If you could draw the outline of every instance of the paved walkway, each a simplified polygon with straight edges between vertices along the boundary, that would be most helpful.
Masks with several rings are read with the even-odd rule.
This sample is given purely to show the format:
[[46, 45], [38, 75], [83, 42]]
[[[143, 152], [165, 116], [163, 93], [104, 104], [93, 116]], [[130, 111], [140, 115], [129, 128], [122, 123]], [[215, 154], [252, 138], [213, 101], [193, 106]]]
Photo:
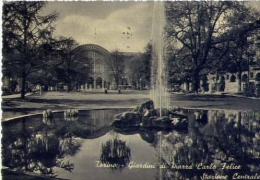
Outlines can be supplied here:
[[[3, 113], [2, 120], [22, 115], [30, 114], [35, 113], [40, 113], [46, 109], [51, 109], [54, 111], [69, 109], [86, 109], [109, 108], [132, 108], [150, 99], [149, 91], [122, 91], [122, 94], [118, 94], [117, 91], [109, 91], [107, 95], [102, 91], [91, 91], [87, 92], [73, 92], [69, 93], [65, 92], [48, 92], [44, 93], [40, 96], [39, 94], [29, 94], [24, 101], [19, 98], [13, 98], [16, 96], [8, 96], [11, 98], [3, 98], [2, 107]], [[169, 98], [172, 106], [177, 107], [204, 109], [224, 109], [247, 110], [260, 110], [260, 98], [256, 99], [246, 98], [238, 95], [238, 96], [226, 94], [183, 94], [170, 93]]]
[[[20, 98], [21, 96], [20, 92], [19, 94], [15, 94], [2, 96], [2, 99], [9, 99]], [[35, 93], [26, 93], [25, 96], [29, 96]]]
[[34, 94], [28, 97], [24, 100], [17, 98], [7, 98], [3, 99], [2, 107], [3, 113], [2, 120], [3, 120], [17, 116], [22, 115], [35, 113], [39, 113], [46, 109], [51, 109], [54, 111], [69, 109], [89, 109], [106, 108], [110, 108], [127, 107], [132, 108], [150, 99], [148, 91], [124, 91], [120, 94], [117, 93], [117, 91], [109, 91], [108, 94], [104, 94], [104, 92], [99, 91], [94, 92], [92, 91], [90, 92], [82, 92], [84, 93], [77, 92], [73, 92], [69, 93], [65, 92], [50, 92], [44, 93], [40, 96], [39, 94]]

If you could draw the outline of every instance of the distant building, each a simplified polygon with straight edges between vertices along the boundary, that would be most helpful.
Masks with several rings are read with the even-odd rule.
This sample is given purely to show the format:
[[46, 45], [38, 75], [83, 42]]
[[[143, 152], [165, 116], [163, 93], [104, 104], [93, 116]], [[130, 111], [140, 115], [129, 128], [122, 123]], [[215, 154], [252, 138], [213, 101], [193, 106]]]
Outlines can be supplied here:
[[[223, 74], [210, 74], [200, 79], [204, 79], [200, 81], [201, 87], [201, 91], [213, 93], [216, 92], [226, 92], [235, 93], [242, 92], [246, 93], [253, 94], [259, 97], [260, 95], [260, 32], [259, 30], [255, 31], [255, 35], [253, 38], [254, 43], [252, 47], [251, 46], [252, 52], [248, 53], [254, 56], [250, 57], [246, 57], [244, 58], [248, 58], [249, 67], [248, 67], [244, 69], [248, 69], [247, 71], [243, 71], [241, 75], [241, 91], [239, 91], [239, 88], [238, 73], [232, 73], [226, 72]], [[182, 86], [181, 86], [183, 90], [189, 90], [192, 85], [191, 83], [187, 84], [182, 84]]]
[[83, 57], [84, 55], [85, 60], [86, 60], [86, 64], [90, 62], [87, 62], [87, 61], [91, 61], [92, 68], [91, 66], [92, 70], [86, 84], [85, 85], [81, 85], [80, 89], [98, 89], [107, 88], [109, 87], [111, 82], [108, 78], [108, 71], [106, 66], [106, 62], [110, 57], [110, 52], [102, 47], [98, 45], [92, 44], [87, 44], [79, 46], [72, 51], [79, 53], [81, 53]]
[[[92, 66], [92, 70], [86, 84], [85, 85], [81, 85], [80, 89], [82, 90], [101, 89], [105, 88], [110, 89], [115, 89], [117, 85], [116, 84], [115, 79], [112, 72], [111, 71], [108, 66], [108, 62], [107, 62], [111, 56], [111, 52], [110, 52], [104, 48], [98, 45], [92, 44], [86, 44], [77, 47], [73, 51], [83, 54], [86, 59], [86, 61], [91, 61]], [[126, 67], [127, 65], [127, 60], [141, 53], [127, 52], [119, 52], [119, 54], [124, 56], [124, 60], [120, 63], [125, 63], [125, 69], [124, 67], [123, 73], [119, 78], [119, 85], [118, 83], [119, 88], [127, 88], [131, 87], [131, 84], [129, 84], [128, 72]]]
[[[113, 89], [117, 88], [113, 74], [108, 66], [108, 61], [111, 56], [110, 52], [104, 48], [98, 45], [94, 44], [86, 44], [78, 46], [71, 52], [81, 56], [80, 57], [80, 61], [83, 65], [90, 66], [88, 74], [88, 78], [85, 84], [81, 84], [77, 89], [82, 91], [89, 90], [98, 89], [102, 89], [106, 88], [109, 89]], [[21, 90], [21, 79], [14, 77], [10, 77], [6, 76], [1, 79], [3, 83], [2, 88], [6, 90], [11, 89], [18, 92]], [[130, 87], [128, 75], [129, 72], [127, 68], [125, 68], [122, 75], [119, 78], [119, 88], [128, 88]], [[118, 52], [125, 57], [123, 62], [127, 67], [127, 60], [139, 53], [127, 52]], [[52, 91], [53, 90], [59, 90], [58, 85], [54, 86], [48, 86], [48, 90]], [[26, 82], [27, 85], [26, 90], [30, 86], [30, 82]], [[36, 89], [40, 90], [40, 86], [36, 86]], [[66, 89], [65, 85], [62, 89]]]

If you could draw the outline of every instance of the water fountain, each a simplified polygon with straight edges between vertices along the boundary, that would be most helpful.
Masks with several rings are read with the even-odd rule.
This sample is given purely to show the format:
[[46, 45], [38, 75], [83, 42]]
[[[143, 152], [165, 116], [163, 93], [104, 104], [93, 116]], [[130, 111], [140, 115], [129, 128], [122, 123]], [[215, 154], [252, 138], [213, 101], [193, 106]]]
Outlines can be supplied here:
[[126, 129], [130, 127], [133, 128], [141, 126], [141, 127], [168, 128], [187, 128], [188, 124], [188, 120], [187, 116], [180, 114], [175, 113], [174, 111], [170, 110], [169, 97], [167, 90], [167, 84], [165, 60], [166, 58], [164, 44], [164, 35], [165, 17], [164, 2], [154, 2], [154, 8], [152, 26], [152, 56], [151, 79], [151, 84], [150, 101], [144, 103], [137, 107], [132, 111], [130, 111], [115, 115], [114, 122], [111, 124], [118, 128], [124, 128]]
[[168, 94], [166, 90], [167, 84], [166, 75], [165, 58], [164, 31], [165, 21], [165, 17], [164, 2], [154, 2], [154, 8], [152, 26], [152, 63], [151, 82], [152, 90], [150, 96], [150, 98], [154, 101], [155, 105], [156, 108], [160, 108], [160, 110], [163, 108], [169, 108]]

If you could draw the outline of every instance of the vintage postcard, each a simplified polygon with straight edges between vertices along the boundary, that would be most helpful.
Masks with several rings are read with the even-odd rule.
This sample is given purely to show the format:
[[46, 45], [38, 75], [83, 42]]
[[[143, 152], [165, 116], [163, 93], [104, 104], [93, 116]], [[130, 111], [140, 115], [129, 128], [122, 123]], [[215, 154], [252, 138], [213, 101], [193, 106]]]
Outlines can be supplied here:
[[34, 179], [103, 180], [232, 180], [260, 179], [260, 10], [260, 1], [3, 1], [2, 6], [2, 107], [2, 180], [17, 179], [29, 180]]

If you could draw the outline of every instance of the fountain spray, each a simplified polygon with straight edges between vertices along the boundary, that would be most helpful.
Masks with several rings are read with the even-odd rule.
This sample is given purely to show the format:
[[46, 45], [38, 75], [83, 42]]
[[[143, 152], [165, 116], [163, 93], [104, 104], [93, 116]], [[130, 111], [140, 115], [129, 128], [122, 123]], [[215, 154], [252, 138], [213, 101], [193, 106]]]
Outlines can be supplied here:
[[162, 109], [165, 108], [169, 108], [169, 105], [168, 94], [166, 90], [167, 85], [165, 84], [167, 83], [166, 76], [165, 60], [164, 39], [165, 14], [164, 6], [164, 2], [162, 1], [160, 2], [154, 2], [154, 8], [152, 26], [152, 61], [151, 82], [152, 90], [150, 96], [150, 98], [154, 101], [155, 107], [160, 109], [160, 116], [162, 116]]

